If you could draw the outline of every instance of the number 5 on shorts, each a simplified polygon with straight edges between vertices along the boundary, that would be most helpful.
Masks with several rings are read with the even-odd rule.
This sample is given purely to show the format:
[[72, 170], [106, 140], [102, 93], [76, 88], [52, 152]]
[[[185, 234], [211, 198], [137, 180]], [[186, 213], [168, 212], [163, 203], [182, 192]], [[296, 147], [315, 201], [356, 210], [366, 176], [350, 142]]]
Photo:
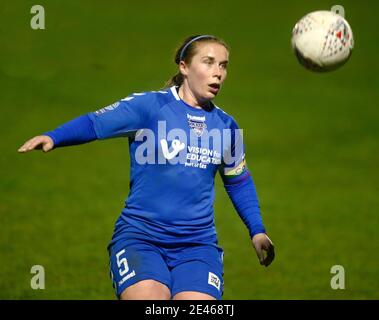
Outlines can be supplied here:
[[124, 257], [120, 259], [120, 256], [124, 254], [125, 253], [125, 249], [124, 249], [120, 251], [116, 254], [117, 263], [120, 276], [122, 276], [129, 272], [129, 268], [128, 263], [126, 258]]

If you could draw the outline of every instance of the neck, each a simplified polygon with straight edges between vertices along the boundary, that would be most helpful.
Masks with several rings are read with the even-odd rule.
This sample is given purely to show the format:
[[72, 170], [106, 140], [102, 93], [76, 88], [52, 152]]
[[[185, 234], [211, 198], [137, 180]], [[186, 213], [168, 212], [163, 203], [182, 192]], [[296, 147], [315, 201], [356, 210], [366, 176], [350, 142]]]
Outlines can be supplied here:
[[199, 101], [199, 99], [197, 99], [186, 83], [184, 83], [179, 87], [179, 91], [178, 94], [181, 99], [192, 107], [202, 109], [200, 108], [206, 109], [208, 106], [208, 101]]

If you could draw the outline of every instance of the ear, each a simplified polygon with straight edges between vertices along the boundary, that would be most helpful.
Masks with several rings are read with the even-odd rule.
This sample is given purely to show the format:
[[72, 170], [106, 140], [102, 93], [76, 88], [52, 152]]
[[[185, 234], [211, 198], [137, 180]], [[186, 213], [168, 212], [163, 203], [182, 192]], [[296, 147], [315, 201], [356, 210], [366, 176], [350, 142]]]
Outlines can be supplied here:
[[185, 62], [184, 61], [180, 61], [179, 65], [179, 69], [182, 74], [184, 75], [188, 75], [188, 68]]

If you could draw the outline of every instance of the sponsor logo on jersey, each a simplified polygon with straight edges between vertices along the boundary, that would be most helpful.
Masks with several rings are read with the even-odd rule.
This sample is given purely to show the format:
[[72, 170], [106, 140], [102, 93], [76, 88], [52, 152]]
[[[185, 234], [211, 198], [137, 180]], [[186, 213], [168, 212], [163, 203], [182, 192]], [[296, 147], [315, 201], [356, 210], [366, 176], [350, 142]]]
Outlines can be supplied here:
[[189, 126], [195, 133], [198, 137], [202, 136], [203, 133], [207, 126], [205, 123], [205, 116], [193, 116], [189, 114], [187, 114], [187, 117]]
[[95, 110], [95, 114], [99, 115], [105, 113], [105, 112], [113, 110], [117, 108], [120, 104], [120, 102], [115, 102], [114, 104], [107, 106], [96, 111]]
[[211, 272], [209, 272], [208, 280], [208, 284], [209, 284], [215, 287], [219, 290], [220, 290], [220, 286], [221, 286], [220, 280], [218, 276]]
[[181, 142], [177, 139], [174, 139], [171, 144], [171, 151], [169, 151], [168, 144], [167, 140], [163, 139], [161, 139], [160, 142], [162, 148], [162, 152], [164, 156], [167, 160], [170, 160], [174, 158], [181, 150], [185, 149], [185, 144]]

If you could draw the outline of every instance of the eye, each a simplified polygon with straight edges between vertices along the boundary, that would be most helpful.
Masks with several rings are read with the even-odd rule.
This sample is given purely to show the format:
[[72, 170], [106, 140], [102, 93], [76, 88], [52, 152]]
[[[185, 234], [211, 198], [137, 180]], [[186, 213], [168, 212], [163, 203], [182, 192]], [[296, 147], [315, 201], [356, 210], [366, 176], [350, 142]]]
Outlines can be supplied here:
[[221, 68], [226, 70], [227, 68], [227, 63], [222, 63], [220, 66]]

